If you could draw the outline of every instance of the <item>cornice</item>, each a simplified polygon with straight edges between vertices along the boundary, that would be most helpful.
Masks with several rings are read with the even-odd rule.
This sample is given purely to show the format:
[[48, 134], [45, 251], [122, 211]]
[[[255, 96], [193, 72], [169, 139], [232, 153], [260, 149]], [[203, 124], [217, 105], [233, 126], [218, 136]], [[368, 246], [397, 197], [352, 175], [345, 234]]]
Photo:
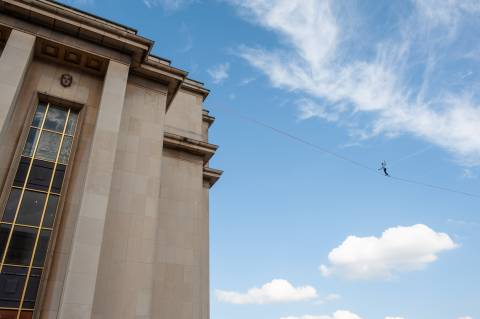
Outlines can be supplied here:
[[216, 118], [210, 115], [209, 116], [209, 111], [205, 109], [203, 109], [202, 114], [202, 119], [203, 121], [208, 123], [208, 127], [209, 127], [214, 123], [215, 119]]
[[165, 148], [178, 150], [184, 152], [202, 157], [204, 163], [208, 163], [208, 162], [215, 153], [219, 146], [213, 144], [189, 138], [179, 135], [167, 132], [165, 132], [163, 145]]
[[155, 41], [137, 35], [135, 30], [112, 23], [112, 22], [52, 1], [46, 0], [0, 0], [0, 11], [13, 15], [18, 18], [35, 24], [39, 24], [54, 30], [75, 36], [76, 37], [127, 53], [131, 55], [133, 64], [140, 63], [149, 53]]
[[209, 94], [210, 92], [211, 91], [205, 88], [203, 83], [189, 78], [186, 78], [181, 88], [188, 91], [201, 95], [204, 101]]
[[[138, 35], [137, 30], [51, 0], [0, 0], [0, 13], [24, 21], [25, 28], [35, 25], [43, 27], [47, 30], [53, 30], [90, 43], [119, 52], [131, 58], [131, 71], [136, 74], [162, 83], [168, 87], [167, 102], [167, 108], [169, 107], [180, 88], [202, 96], [204, 100], [209, 95], [209, 90], [204, 87], [203, 83], [187, 78], [188, 72], [172, 67], [169, 60], [151, 54], [154, 41]], [[45, 39], [55, 41], [46, 34]], [[9, 27], [15, 28], [18, 26], [10, 25]]]
[[143, 63], [142, 63], [137, 67], [132, 69], [133, 73], [156, 81], [164, 84], [167, 88], [167, 98], [166, 105], [167, 111], [187, 76], [188, 72], [179, 69], [171, 66], [167, 60], [164, 60], [154, 56], [148, 56]]
[[215, 169], [208, 167], [205, 166], [203, 169], [203, 179], [204, 181], [208, 186], [210, 188], [217, 182], [223, 173], [223, 171], [221, 170]]

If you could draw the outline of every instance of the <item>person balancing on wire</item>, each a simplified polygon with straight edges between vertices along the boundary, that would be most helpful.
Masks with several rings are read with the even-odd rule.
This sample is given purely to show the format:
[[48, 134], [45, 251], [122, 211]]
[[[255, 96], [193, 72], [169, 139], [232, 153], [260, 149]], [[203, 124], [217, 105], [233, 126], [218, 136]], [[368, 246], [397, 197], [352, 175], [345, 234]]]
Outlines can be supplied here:
[[388, 172], [387, 171], [387, 164], [385, 160], [381, 162], [381, 168], [377, 169], [380, 171], [382, 170], [384, 172], [385, 176], [389, 177], [390, 176]]

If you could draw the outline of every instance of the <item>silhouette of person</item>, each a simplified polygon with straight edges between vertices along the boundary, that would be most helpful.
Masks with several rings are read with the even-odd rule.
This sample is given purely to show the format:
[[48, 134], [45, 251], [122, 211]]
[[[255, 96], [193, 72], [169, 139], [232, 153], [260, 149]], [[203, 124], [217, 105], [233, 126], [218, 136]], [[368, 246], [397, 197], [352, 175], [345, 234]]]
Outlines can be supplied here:
[[387, 165], [386, 161], [382, 161], [381, 166], [382, 167], [378, 169], [379, 171], [382, 170], [384, 172], [385, 176], [390, 176], [388, 172], [387, 171]]

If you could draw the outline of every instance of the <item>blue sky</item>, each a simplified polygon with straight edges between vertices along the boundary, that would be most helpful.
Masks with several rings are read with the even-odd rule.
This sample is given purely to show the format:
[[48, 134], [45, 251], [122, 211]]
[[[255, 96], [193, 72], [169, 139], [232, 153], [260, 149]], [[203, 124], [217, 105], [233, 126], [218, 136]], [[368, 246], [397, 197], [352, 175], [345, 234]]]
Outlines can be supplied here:
[[217, 119], [211, 131], [211, 141], [221, 146], [211, 165], [226, 171], [211, 193], [211, 319], [480, 319], [480, 199], [388, 178], [326, 154], [242, 118], [243, 114], [374, 169], [385, 159], [393, 176], [480, 195], [480, 2], [476, 0], [335, 1], [295, 0], [226, 0], [222, 1], [154, 0], [74, 0], [67, 2], [88, 11], [137, 28], [141, 34], [157, 41], [154, 53], [172, 60], [175, 66], [188, 70], [192, 78], [205, 82], [212, 92], [205, 105]]

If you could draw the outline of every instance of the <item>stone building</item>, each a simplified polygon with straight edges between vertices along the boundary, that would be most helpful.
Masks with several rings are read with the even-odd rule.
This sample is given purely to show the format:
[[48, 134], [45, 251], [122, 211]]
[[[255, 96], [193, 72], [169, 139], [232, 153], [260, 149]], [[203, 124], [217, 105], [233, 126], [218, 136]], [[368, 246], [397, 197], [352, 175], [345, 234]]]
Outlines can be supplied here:
[[214, 120], [202, 105], [209, 92], [201, 83], [187, 77], [187, 72], [174, 68], [168, 60], [152, 55], [153, 41], [138, 35], [136, 30], [52, 1], [44, 0], [0, 0], [0, 280], [0, 319], [52, 318], [71, 319], [155, 318], [164, 319], [209, 319], [209, 189], [220, 177], [221, 171], [209, 168], [208, 162], [218, 147], [208, 142], [208, 130]]

